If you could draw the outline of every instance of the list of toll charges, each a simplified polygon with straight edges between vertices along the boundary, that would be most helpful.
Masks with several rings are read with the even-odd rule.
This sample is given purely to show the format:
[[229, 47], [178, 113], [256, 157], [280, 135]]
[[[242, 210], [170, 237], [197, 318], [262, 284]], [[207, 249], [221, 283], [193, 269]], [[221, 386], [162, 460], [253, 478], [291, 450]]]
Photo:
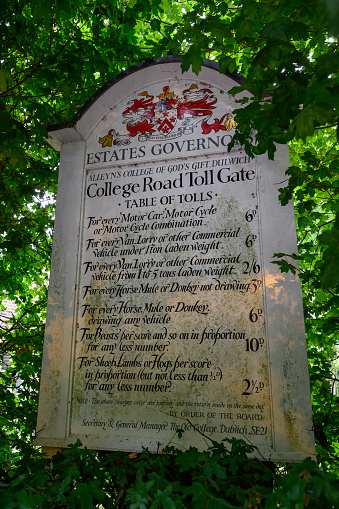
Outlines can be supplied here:
[[199, 158], [165, 162], [87, 171], [82, 237], [72, 404], [71, 432], [79, 436], [93, 434], [122, 442], [133, 434], [142, 444], [157, 443], [164, 447], [171, 442], [180, 443], [179, 435], [196, 446], [227, 437], [243, 438], [254, 445], [269, 445], [271, 440], [270, 401], [268, 370], [268, 339], [266, 335], [257, 169], [253, 159], [239, 152], [232, 156]]

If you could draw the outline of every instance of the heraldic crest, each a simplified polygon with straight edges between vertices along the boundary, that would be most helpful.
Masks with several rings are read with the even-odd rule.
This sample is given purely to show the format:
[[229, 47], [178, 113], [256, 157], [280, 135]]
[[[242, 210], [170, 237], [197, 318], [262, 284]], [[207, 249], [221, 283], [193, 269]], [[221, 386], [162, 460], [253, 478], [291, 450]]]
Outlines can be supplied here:
[[220, 119], [212, 117], [212, 123], [207, 122], [213, 115], [213, 111], [216, 107], [217, 99], [209, 88], [198, 89], [197, 84], [192, 84], [189, 89], [184, 90], [180, 97], [170, 90], [170, 86], [164, 86], [162, 93], [156, 96], [150, 95], [145, 91], [139, 94], [138, 98], [128, 102], [127, 107], [122, 113], [123, 119], [122, 123], [126, 124], [128, 134], [120, 134], [113, 129], [109, 130], [107, 135], [99, 138], [99, 143], [104, 147], [127, 145], [131, 143], [131, 138], [138, 136], [138, 140], [142, 142], [150, 140], [160, 141], [178, 138], [183, 135], [192, 134], [196, 128], [200, 125], [203, 134], [208, 134], [212, 131], [227, 131], [236, 128], [237, 124], [230, 113], [224, 114]]

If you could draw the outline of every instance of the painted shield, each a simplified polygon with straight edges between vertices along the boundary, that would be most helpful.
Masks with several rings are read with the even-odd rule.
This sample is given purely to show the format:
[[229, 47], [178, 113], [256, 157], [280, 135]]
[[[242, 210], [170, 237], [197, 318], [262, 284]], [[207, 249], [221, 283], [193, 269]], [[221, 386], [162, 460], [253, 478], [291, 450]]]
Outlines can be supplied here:
[[171, 106], [171, 101], [160, 101], [156, 104], [155, 111], [155, 115], [153, 120], [154, 124], [159, 133], [165, 135], [170, 133], [174, 128], [177, 121], [177, 110]]

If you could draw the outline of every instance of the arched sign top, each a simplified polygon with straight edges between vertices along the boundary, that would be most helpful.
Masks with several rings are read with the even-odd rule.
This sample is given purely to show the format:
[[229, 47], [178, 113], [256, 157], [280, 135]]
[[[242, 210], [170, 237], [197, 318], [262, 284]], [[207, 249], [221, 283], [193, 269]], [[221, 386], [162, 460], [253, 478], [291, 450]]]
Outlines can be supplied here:
[[[162, 57], [157, 57], [140, 62], [124, 70], [117, 75], [113, 77], [107, 82], [91, 96], [75, 115], [72, 120], [48, 126], [48, 131], [53, 132], [65, 128], [73, 127], [78, 121], [106, 91], [125, 78], [143, 69], [147, 69], [160, 64], [173, 63], [177, 63], [181, 64], [183, 60], [183, 56], [166, 56]], [[203, 67], [215, 70], [219, 73], [219, 64], [213, 60], [203, 59]], [[238, 73], [231, 74], [229, 73], [223, 73], [224, 76], [228, 76], [238, 84], [242, 84], [245, 82], [245, 78]]]
[[[106, 124], [108, 133], [104, 134], [105, 126], [101, 126], [101, 138], [107, 137], [103, 142], [104, 146], [110, 145], [110, 137], [113, 131], [118, 135], [111, 142], [117, 145], [125, 145], [137, 140], [141, 135], [141, 140], [154, 139], [162, 134], [162, 139], [180, 137], [179, 132], [193, 135], [192, 127], [204, 124], [199, 134], [205, 134], [221, 125], [221, 117], [226, 123], [226, 130], [233, 124], [226, 120], [231, 114], [231, 110], [238, 106], [236, 99], [224, 92], [237, 84], [245, 82], [240, 75], [221, 74], [216, 63], [204, 59], [204, 65], [198, 76], [191, 71], [182, 73], [181, 66], [182, 57], [161, 57], [133, 66], [110, 80], [88, 100], [71, 121], [49, 126], [50, 142], [56, 149], [60, 149], [60, 144], [78, 140], [89, 140], [92, 131], [99, 123]], [[97, 152], [96, 140], [92, 145], [93, 153]], [[217, 125], [210, 127], [214, 122], [212, 112], [217, 120]], [[169, 113], [169, 118], [165, 120], [165, 108]], [[170, 119], [175, 118], [176, 130]], [[119, 104], [121, 109], [118, 113]], [[211, 122], [206, 121], [211, 118]]]

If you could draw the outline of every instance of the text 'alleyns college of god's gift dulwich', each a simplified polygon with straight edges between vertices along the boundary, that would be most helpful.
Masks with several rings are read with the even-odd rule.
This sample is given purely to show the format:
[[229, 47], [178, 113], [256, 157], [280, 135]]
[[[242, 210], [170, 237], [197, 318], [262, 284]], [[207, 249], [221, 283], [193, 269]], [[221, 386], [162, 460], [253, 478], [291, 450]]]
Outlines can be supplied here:
[[52, 127], [50, 144], [61, 149], [57, 205], [36, 444], [51, 447], [65, 447], [79, 438], [88, 448], [129, 451], [142, 450], [161, 451], [167, 444], [205, 449], [213, 442], [236, 436], [255, 446], [258, 457], [275, 461], [299, 461], [314, 454], [310, 398], [300, 284], [296, 275], [283, 273], [272, 263], [274, 252], [296, 253], [295, 225], [292, 204], [282, 208], [277, 195], [288, 164], [288, 146], [279, 146], [273, 162], [266, 155], [250, 158], [238, 144], [229, 153], [227, 147], [237, 127], [233, 114], [245, 92], [235, 97], [228, 93], [239, 78], [221, 74], [213, 63], [207, 61], [198, 77], [189, 71], [182, 75], [179, 58], [170, 57], [139, 65], [119, 75], [98, 92], [69, 124]]

